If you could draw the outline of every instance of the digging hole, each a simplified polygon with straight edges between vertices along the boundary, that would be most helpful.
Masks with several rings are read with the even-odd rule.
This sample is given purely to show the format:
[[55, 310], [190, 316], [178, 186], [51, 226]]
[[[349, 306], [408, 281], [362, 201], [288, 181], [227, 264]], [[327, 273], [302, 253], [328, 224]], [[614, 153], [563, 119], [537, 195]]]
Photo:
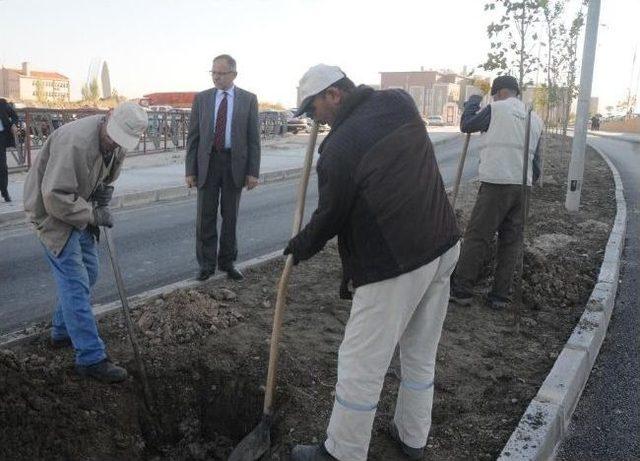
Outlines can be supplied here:
[[260, 388], [261, 380], [256, 377], [240, 376], [225, 372], [200, 368], [177, 370], [153, 382], [159, 433], [155, 437], [150, 430], [152, 422], [145, 410], [141, 413], [139, 419], [141, 430], [149, 453], [172, 459], [227, 459], [235, 445], [257, 425], [261, 418], [264, 394]]

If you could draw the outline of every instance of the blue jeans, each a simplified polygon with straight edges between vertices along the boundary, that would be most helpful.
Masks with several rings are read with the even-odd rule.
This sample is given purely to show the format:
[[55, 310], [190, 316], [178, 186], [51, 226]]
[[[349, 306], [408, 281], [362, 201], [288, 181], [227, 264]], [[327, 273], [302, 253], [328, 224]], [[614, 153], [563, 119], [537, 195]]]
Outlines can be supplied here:
[[58, 301], [52, 322], [52, 339], [57, 340], [70, 338], [76, 351], [76, 364], [82, 366], [92, 365], [101, 361], [106, 358], [105, 346], [99, 335], [95, 318], [90, 304], [90, 289], [95, 284], [98, 274], [99, 265], [96, 244], [93, 236], [88, 229], [81, 231], [74, 229], [71, 234], [63, 250], [57, 258], [45, 247], [46, 256], [53, 272], [57, 287]]

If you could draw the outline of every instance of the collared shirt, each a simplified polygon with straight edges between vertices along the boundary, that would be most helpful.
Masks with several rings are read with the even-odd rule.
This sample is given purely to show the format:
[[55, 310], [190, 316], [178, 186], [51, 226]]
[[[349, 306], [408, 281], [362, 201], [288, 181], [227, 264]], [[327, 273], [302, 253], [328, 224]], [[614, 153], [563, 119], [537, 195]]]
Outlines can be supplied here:
[[214, 121], [214, 126], [213, 128], [215, 133], [215, 123], [216, 123], [219, 106], [221, 103], [225, 92], [227, 95], [227, 115], [226, 119], [225, 142], [225, 148], [230, 150], [231, 146], [231, 134], [232, 120], [233, 110], [235, 91], [235, 86], [225, 90], [216, 89], [215, 107], [213, 119]]

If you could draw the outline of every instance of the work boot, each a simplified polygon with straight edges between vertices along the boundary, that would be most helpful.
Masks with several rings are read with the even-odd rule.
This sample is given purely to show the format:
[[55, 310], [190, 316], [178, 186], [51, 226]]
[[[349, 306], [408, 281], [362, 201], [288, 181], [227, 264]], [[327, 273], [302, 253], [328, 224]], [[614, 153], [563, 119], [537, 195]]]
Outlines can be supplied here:
[[329, 454], [324, 445], [324, 443], [317, 445], [296, 445], [291, 452], [290, 461], [336, 461], [336, 458]]
[[498, 296], [490, 295], [489, 295], [487, 300], [490, 308], [497, 311], [503, 310], [507, 308], [509, 304], [509, 300]]
[[407, 445], [401, 440], [398, 429], [394, 421], [392, 421], [389, 426], [389, 434], [392, 439], [398, 443], [400, 447], [403, 452], [409, 459], [414, 460], [418, 460], [423, 458], [424, 452], [424, 447], [420, 448], [414, 448]]
[[468, 306], [472, 304], [473, 300], [473, 296], [470, 294], [454, 289], [452, 289], [450, 293], [450, 301], [461, 306]]
[[58, 339], [52, 338], [54, 337], [49, 337], [49, 344], [50, 348], [55, 349], [60, 349], [68, 347], [73, 347], [72, 340], [68, 337]]
[[76, 365], [76, 372], [82, 376], [88, 376], [104, 383], [118, 383], [127, 379], [128, 375], [126, 369], [115, 365], [107, 358], [93, 365], [84, 366]]

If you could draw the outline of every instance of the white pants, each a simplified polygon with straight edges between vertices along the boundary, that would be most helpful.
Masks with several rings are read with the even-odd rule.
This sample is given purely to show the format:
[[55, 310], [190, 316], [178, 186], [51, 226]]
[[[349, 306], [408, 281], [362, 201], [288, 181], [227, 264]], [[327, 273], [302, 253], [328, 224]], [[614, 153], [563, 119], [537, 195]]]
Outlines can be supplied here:
[[403, 442], [410, 447], [420, 448], [425, 446], [430, 428], [436, 353], [448, 304], [450, 277], [459, 256], [459, 243], [435, 260], [413, 271], [391, 279], [358, 287], [355, 292], [349, 320], [346, 326], [345, 336], [339, 350], [338, 365], [338, 376], [334, 406], [327, 432], [326, 449], [340, 461], [366, 461], [373, 422], [383, 382], [396, 346], [399, 342], [402, 379], [398, 394], [394, 419]]

